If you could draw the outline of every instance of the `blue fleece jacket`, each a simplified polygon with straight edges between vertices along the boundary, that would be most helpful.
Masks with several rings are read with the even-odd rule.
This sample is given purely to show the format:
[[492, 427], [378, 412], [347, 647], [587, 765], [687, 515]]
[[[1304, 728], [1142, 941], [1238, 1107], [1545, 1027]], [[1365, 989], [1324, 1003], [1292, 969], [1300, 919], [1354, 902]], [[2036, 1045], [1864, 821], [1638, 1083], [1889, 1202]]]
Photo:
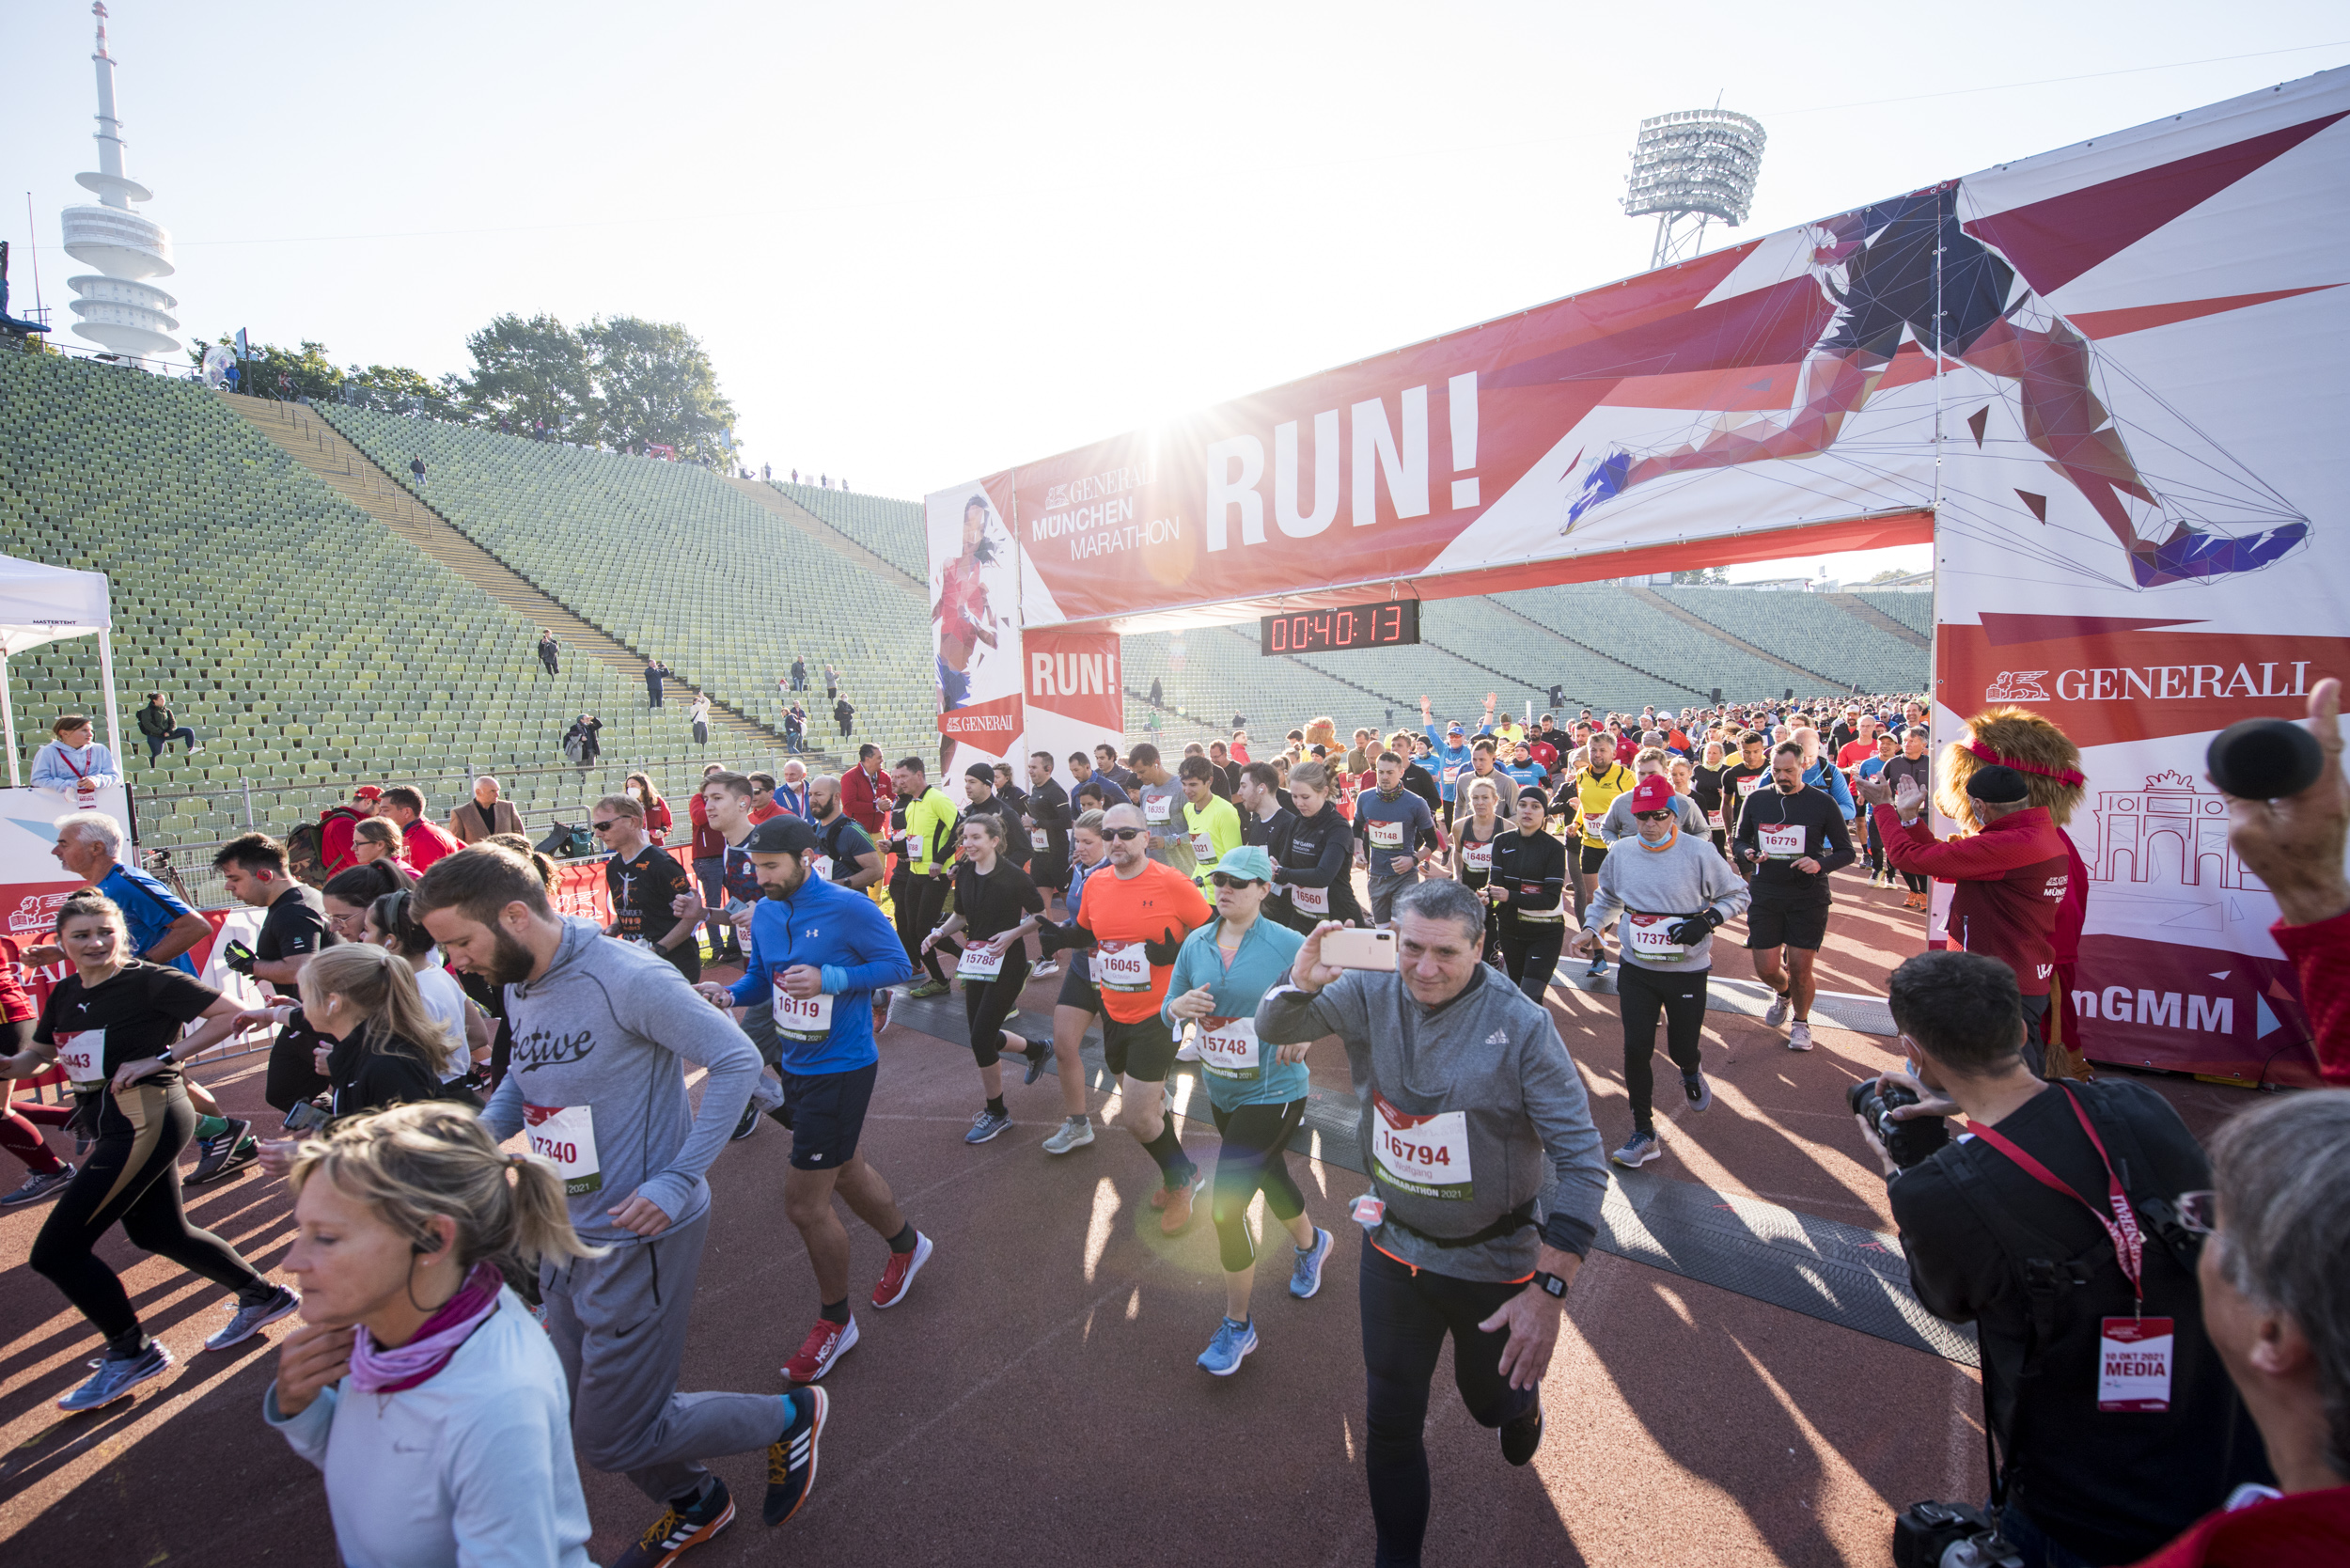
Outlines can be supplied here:
[[1803, 776], [1804, 782], [1827, 793], [1835, 800], [1843, 815], [1848, 821], [1856, 815], [1856, 808], [1841, 770], [1823, 760], [1814, 763]]
[[890, 921], [867, 895], [830, 882], [810, 879], [787, 900], [762, 899], [752, 917], [750, 949], [744, 974], [729, 990], [738, 1006], [769, 998], [776, 977], [796, 965], [819, 967], [822, 993], [834, 1002], [829, 1034], [822, 1041], [797, 1041], [779, 1026], [780, 1070], [800, 1076], [851, 1072], [878, 1060], [871, 1022], [871, 992], [910, 979], [914, 969]]
[[1455, 775], [1468, 771], [1473, 761], [1473, 748], [1465, 744], [1455, 745], [1446, 744], [1435, 726], [1432, 724], [1424, 727], [1424, 731], [1434, 750], [1434, 760], [1437, 765], [1429, 770], [1436, 776], [1442, 799], [1449, 803], [1455, 799]]

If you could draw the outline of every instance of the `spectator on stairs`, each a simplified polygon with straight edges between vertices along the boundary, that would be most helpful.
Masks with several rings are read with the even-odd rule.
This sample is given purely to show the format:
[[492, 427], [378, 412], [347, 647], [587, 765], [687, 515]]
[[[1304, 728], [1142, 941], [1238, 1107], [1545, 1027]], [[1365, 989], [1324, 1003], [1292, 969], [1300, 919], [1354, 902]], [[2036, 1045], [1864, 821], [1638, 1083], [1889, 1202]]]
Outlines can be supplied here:
[[603, 727], [601, 721], [589, 713], [582, 713], [565, 733], [562, 744], [567, 756], [574, 765], [584, 769], [593, 766], [600, 757], [599, 732]]
[[712, 700], [705, 695], [696, 690], [689, 710], [688, 716], [695, 741], [697, 745], [706, 746], [709, 739]]
[[191, 756], [203, 749], [191, 728], [175, 724], [175, 716], [161, 692], [149, 692], [146, 705], [137, 714], [137, 725], [150, 748], [150, 764], [157, 760], [162, 750], [174, 739], [183, 742], [186, 754]]
[[559, 676], [559, 645], [550, 630], [541, 628], [537, 649], [540, 660], [549, 676]]

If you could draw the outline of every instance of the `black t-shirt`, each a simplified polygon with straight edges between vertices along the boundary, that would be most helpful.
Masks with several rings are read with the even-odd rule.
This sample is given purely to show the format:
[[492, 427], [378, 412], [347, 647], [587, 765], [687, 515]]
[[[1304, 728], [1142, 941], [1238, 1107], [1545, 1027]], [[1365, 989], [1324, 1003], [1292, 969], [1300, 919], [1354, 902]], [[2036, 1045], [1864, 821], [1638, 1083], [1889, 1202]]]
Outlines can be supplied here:
[[998, 856], [995, 869], [983, 877], [968, 862], [956, 865], [953, 881], [956, 908], [967, 926], [966, 941], [988, 940], [1018, 924], [1027, 914], [1042, 912], [1045, 904], [1042, 895], [1026, 872], [1004, 856]]
[[604, 876], [615, 918], [614, 934], [624, 939], [642, 937], [658, 943], [678, 924], [671, 901], [694, 890], [682, 866], [663, 849], [648, 845], [634, 860], [624, 863], [616, 855], [604, 863]]
[[1036, 828], [1046, 836], [1045, 847], [1036, 848], [1032, 836], [1027, 839], [1032, 853], [1066, 866], [1069, 856], [1069, 828], [1073, 820], [1068, 794], [1057, 779], [1048, 779], [1026, 796], [1026, 810]]
[[1710, 767], [1700, 765], [1692, 770], [1692, 795], [1701, 809], [1710, 813], [1723, 810], [1723, 786], [1728, 768], [1724, 766]]
[[[1753, 869], [1752, 885], [1755, 900], [1785, 906], [1830, 902], [1829, 875], [1856, 859], [1844, 819], [1832, 795], [1809, 785], [1789, 795], [1767, 782], [1750, 796], [1739, 816], [1732, 850]], [[1759, 853], [1762, 828], [1799, 827], [1804, 835], [1804, 855], [1816, 860], [1822, 868], [1816, 873], [1797, 870], [1793, 858], [1771, 858]]]
[[[1755, 791], [1771, 788], [1771, 770], [1767, 760], [1761, 767], [1748, 767], [1741, 761], [1731, 762], [1721, 770], [1719, 788], [1724, 806], [1726, 823], [1734, 828], [1743, 810], [1745, 799]], [[1755, 780], [1750, 789], [1745, 782], [1749, 779]]]
[[393, 1037], [376, 1050], [364, 1049], [357, 1032], [330, 1045], [327, 1075], [331, 1084], [333, 1113], [337, 1117], [444, 1098], [443, 1085], [426, 1062], [421, 1049], [404, 1039]]
[[858, 863], [858, 856], [875, 853], [875, 845], [859, 824], [844, 813], [838, 813], [820, 828], [820, 851], [833, 861], [831, 880], [836, 883], [845, 882], [865, 869]]
[[268, 907], [254, 949], [258, 960], [274, 962], [313, 954], [339, 942], [325, 919], [321, 893], [306, 885], [296, 885], [278, 896]]
[[[199, 1016], [222, 996], [174, 967], [133, 959], [108, 980], [86, 988], [76, 971], [53, 989], [33, 1033], [37, 1043], [56, 1047], [70, 1077], [80, 1083], [107, 1081], [122, 1064], [153, 1058], [179, 1039], [185, 1025]], [[132, 1129], [107, 1095], [101, 1131], [125, 1134]], [[179, 1070], [170, 1067], [146, 1080], [166, 1085], [179, 1079]], [[86, 1065], [70, 1060], [77, 1050], [97, 1045]], [[102, 1031], [102, 1041], [92, 1043], [77, 1038], [90, 1031]]]

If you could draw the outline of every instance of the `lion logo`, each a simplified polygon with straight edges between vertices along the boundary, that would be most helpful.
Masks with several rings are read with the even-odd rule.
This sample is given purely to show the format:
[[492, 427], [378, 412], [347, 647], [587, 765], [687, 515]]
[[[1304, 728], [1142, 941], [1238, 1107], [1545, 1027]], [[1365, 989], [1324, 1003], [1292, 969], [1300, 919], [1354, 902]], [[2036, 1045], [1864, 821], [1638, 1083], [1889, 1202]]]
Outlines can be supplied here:
[[2048, 693], [2039, 684], [2039, 678], [2046, 674], [2047, 670], [2001, 671], [1985, 692], [1985, 701], [2049, 701]]

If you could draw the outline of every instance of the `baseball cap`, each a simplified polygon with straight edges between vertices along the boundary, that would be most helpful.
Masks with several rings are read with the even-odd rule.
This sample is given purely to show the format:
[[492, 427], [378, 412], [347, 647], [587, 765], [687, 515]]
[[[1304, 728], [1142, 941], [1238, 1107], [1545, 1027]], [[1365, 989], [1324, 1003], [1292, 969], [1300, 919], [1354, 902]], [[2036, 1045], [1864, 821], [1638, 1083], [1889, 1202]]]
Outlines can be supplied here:
[[1213, 870], [1230, 878], [1270, 883], [1274, 868], [1268, 851], [1262, 846], [1244, 845], [1226, 852]]
[[1448, 725], [1448, 734], [1462, 734], [1465, 732], [1464, 725], [1457, 720]]
[[1652, 776], [1641, 780], [1631, 792], [1632, 809], [1635, 813], [1670, 808], [1675, 792], [1669, 780], [1662, 776]]
[[2003, 765], [1992, 765], [1977, 769], [1966, 780], [1966, 792], [1972, 798], [1989, 804], [2011, 804], [2027, 800], [2029, 792], [2029, 783], [2018, 770]]
[[757, 855], [802, 854], [818, 846], [819, 839], [815, 830], [806, 820], [785, 813], [754, 826], [744, 843], [746, 852]]
[[362, 785], [353, 790], [352, 798], [375, 801], [382, 799], [384, 791], [381, 787], [370, 785]]

